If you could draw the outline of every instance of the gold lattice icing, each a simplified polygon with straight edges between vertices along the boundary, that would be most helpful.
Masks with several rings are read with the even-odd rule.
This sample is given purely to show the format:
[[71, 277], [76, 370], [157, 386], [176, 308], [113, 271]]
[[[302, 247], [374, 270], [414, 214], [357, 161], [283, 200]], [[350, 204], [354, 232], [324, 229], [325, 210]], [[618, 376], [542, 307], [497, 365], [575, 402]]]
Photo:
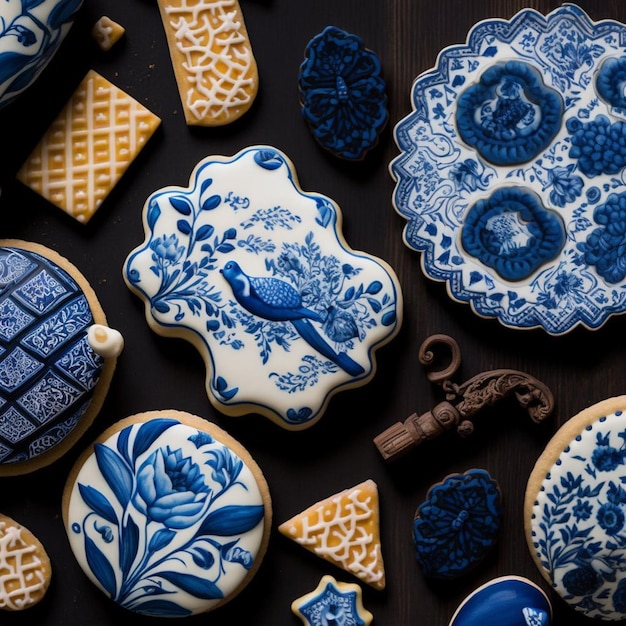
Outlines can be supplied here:
[[10, 518], [0, 515], [0, 610], [17, 611], [28, 608], [41, 600], [45, 594], [49, 585], [51, 572], [49, 559], [40, 543], [28, 530]]
[[379, 503], [377, 486], [374, 481], [368, 480], [350, 489], [347, 489], [315, 504], [282, 524], [278, 528], [279, 532], [324, 559], [333, 563], [377, 589], [383, 589], [385, 585], [385, 574], [381, 548], [379, 528]]
[[187, 125], [219, 126], [232, 122], [248, 110], [256, 95], [258, 87], [258, 71], [238, 0], [158, 0]]
[[94, 39], [102, 50], [109, 51], [115, 43], [121, 39], [125, 32], [124, 27], [107, 16], [102, 16], [94, 25], [91, 32]]
[[91, 69], [85, 77], [17, 174], [18, 179], [58, 207], [82, 223], [88, 222], [159, 125], [160, 119], [132, 97]]

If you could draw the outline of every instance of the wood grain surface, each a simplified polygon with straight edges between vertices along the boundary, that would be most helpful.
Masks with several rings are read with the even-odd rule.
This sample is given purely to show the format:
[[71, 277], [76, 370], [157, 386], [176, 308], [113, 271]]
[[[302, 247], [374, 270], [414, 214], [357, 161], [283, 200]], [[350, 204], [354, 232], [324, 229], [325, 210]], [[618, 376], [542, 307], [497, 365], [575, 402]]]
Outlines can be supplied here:
[[[411, 111], [409, 92], [414, 78], [434, 65], [441, 48], [464, 42], [468, 31], [481, 18], [510, 17], [526, 6], [548, 13], [561, 3], [546, 0], [240, 0], [259, 69], [260, 90], [252, 109], [236, 123], [222, 128], [189, 128], [185, 124], [157, 5], [152, 0], [87, 0], [63, 47], [34, 86], [12, 106], [0, 112], [0, 237], [30, 240], [48, 246], [70, 259], [85, 275], [97, 293], [111, 326], [123, 332], [127, 342], [102, 411], [79, 445], [51, 467], [34, 474], [1, 480], [0, 511], [28, 527], [45, 545], [53, 565], [53, 581], [45, 601], [28, 612], [29, 623], [45, 626], [114, 624], [128, 616], [88, 581], [71, 554], [61, 519], [61, 497], [68, 471], [84, 447], [115, 421], [143, 411], [170, 408], [191, 412], [213, 421], [237, 438], [253, 455], [266, 476], [272, 495], [276, 525], [324, 497], [370, 478], [379, 484], [382, 542], [388, 582], [386, 591], [363, 589], [364, 606], [374, 614], [374, 624], [392, 626], [447, 626], [456, 607], [470, 591], [492, 578], [508, 574], [526, 576], [550, 592], [531, 559], [525, 540], [522, 513], [526, 483], [535, 461], [559, 425], [590, 404], [625, 392], [624, 317], [614, 317], [596, 332], [580, 328], [556, 338], [540, 330], [518, 331], [476, 316], [468, 305], [451, 301], [444, 286], [423, 276], [419, 255], [402, 243], [403, 220], [392, 208], [393, 183], [387, 165], [399, 152], [393, 140], [393, 126]], [[186, 185], [193, 167], [203, 157], [214, 154], [231, 155], [252, 144], [271, 144], [288, 154], [297, 169], [302, 188], [332, 197], [344, 211], [344, 235], [351, 247], [382, 257], [397, 271], [404, 293], [404, 323], [400, 336], [378, 353], [378, 372], [368, 386], [336, 395], [321, 422], [302, 432], [285, 432], [259, 415], [231, 418], [214, 411], [205, 394], [203, 360], [187, 342], [156, 336], [145, 322], [142, 303], [124, 286], [121, 271], [125, 257], [143, 238], [141, 211], [148, 194], [165, 185]], [[162, 117], [162, 126], [90, 223], [79, 225], [14, 180], [17, 170], [86, 72], [92, 67]], [[330, 24], [357, 34], [379, 55], [388, 88], [390, 121], [377, 146], [363, 163], [344, 163], [320, 150], [300, 116], [296, 77], [308, 40]], [[514, 402], [505, 401], [477, 418], [475, 435], [464, 441], [451, 434], [419, 448], [393, 464], [384, 463], [371, 440], [394, 422], [427, 411], [442, 399], [441, 390], [428, 381], [416, 357], [420, 343], [432, 333], [445, 333], [457, 339], [463, 353], [458, 383], [488, 368], [523, 369], [551, 387], [557, 403], [553, 417], [541, 425], [534, 424]], [[415, 560], [411, 534], [413, 515], [431, 485], [447, 475], [475, 467], [486, 469], [501, 484], [505, 514], [499, 544], [482, 565], [457, 581], [438, 584], [425, 580]], [[352, 579], [273, 531], [267, 555], [255, 579], [235, 600], [207, 616], [186, 618], [184, 624], [274, 626], [300, 623], [290, 610], [292, 600], [314, 589], [325, 573], [350, 583]], [[124, 24], [127, 34], [108, 54], [99, 50], [88, 31], [102, 14]], [[579, 4], [593, 20], [626, 18], [626, 8], [621, 0], [581, 0]], [[556, 626], [585, 625], [589, 623], [552, 595]], [[19, 624], [25, 615], [0, 615], [0, 624]], [[137, 626], [160, 620], [134, 616]]]

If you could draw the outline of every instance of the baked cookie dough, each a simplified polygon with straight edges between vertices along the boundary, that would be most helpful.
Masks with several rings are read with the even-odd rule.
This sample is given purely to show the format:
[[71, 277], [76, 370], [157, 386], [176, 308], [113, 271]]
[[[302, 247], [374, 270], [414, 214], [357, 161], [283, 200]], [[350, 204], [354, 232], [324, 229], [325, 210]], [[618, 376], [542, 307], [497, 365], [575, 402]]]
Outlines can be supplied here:
[[588, 617], [601, 620], [622, 620], [626, 618], [626, 489], [624, 481], [626, 466], [626, 395], [605, 400], [587, 408], [568, 420], [554, 435], [537, 461], [527, 484], [524, 515], [527, 542], [538, 569], [554, 590], [575, 610], [583, 613]]
[[34, 471], [55, 461], [77, 442], [91, 424], [101, 407], [113, 376], [117, 358], [123, 347], [123, 339], [118, 332], [107, 327], [106, 317], [91, 286], [75, 266], [54, 251], [38, 244], [17, 240], [0, 240], [0, 476], [22, 474]]
[[32, 607], [43, 599], [49, 586], [51, 578], [51, 563], [45, 549], [39, 540], [26, 528], [14, 520], [7, 516], [0, 514], [0, 610], [11, 611], [19, 611]]
[[182, 617], [213, 610], [231, 599], [248, 584], [258, 569], [268, 543], [272, 515], [270, 494], [261, 470], [246, 450], [222, 429], [200, 417], [176, 410], [144, 412], [127, 418], [109, 428], [78, 459], [67, 480], [62, 503], [63, 518], [71, 548], [80, 566], [95, 585], [120, 606], [140, 614], [165, 617]]

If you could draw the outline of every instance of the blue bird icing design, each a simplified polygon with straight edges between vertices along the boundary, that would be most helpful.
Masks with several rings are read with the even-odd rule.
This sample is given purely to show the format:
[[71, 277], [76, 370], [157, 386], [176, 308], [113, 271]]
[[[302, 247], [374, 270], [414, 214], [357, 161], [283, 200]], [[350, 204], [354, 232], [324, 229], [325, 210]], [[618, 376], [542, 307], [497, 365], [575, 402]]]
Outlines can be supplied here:
[[221, 272], [231, 288], [236, 301], [249, 312], [264, 319], [272, 321], [290, 321], [301, 337], [318, 352], [333, 362], [352, 376], [364, 374], [364, 368], [345, 353], [335, 351], [311, 324], [310, 321], [325, 322], [324, 316], [317, 312], [302, 305], [302, 298], [296, 289], [285, 281], [272, 277], [253, 277], [246, 275], [237, 262], [230, 260], [225, 265]]

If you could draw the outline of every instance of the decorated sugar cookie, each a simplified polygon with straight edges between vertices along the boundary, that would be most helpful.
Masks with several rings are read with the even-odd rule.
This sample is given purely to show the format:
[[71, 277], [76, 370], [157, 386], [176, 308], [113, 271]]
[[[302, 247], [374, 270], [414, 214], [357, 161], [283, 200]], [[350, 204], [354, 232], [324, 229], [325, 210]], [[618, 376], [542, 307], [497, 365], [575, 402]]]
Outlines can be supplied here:
[[220, 126], [233, 122], [240, 117], [251, 107], [258, 90], [258, 70], [240, 6], [238, 0], [197, 0], [191, 4], [185, 0], [158, 0], [159, 6], [187, 125]]
[[9, 611], [19, 611], [30, 608], [40, 602], [47, 592], [51, 578], [51, 565], [49, 557], [41, 542], [26, 528], [11, 518], [0, 514], [0, 610]]
[[375, 375], [375, 351], [395, 337], [401, 325], [402, 301], [400, 285], [393, 271], [383, 260], [349, 248], [342, 237], [340, 209], [329, 198], [300, 189], [293, 165], [286, 156], [272, 147], [251, 147], [232, 157], [210, 157], [197, 164], [188, 187], [166, 187], [152, 194], [144, 208], [145, 241], [130, 253], [122, 271], [128, 287], [144, 301], [147, 322], [158, 334], [187, 339], [202, 353], [207, 367], [206, 390], [213, 405], [229, 416], [257, 412], [288, 429], [308, 428], [322, 416], [331, 397], [338, 391], [367, 383]]
[[124, 347], [120, 333], [108, 327], [105, 315], [92, 288], [76, 267], [52, 250], [37, 244], [16, 240], [0, 240], [0, 476], [31, 472], [51, 463], [67, 451], [91, 425], [103, 402], [113, 374], [117, 358]]
[[135, 613], [164, 617], [182, 617], [213, 610], [231, 599], [248, 584], [258, 569], [267, 546], [271, 523], [271, 501], [267, 485], [259, 467], [241, 445], [221, 429], [200, 417], [173, 410], [146, 412], [124, 419], [107, 430], [80, 457], [69, 476], [63, 496], [63, 517], [70, 544], [78, 563], [92, 582], [117, 604]]
[[302, 113], [316, 141], [324, 148], [336, 156], [350, 160], [360, 160], [378, 143], [378, 139], [388, 120], [386, 86], [381, 74], [381, 65], [378, 57], [373, 51], [366, 49], [361, 38], [334, 26], [328, 26], [307, 44], [305, 58], [299, 69], [298, 83]]
[[563, 599], [574, 609], [595, 620], [626, 620], [626, 489], [624, 482], [626, 463], [626, 395], [603, 401], [584, 410], [567, 421], [554, 436], [537, 462], [528, 481], [525, 504], [525, 518], [526, 536], [531, 553], [541, 573]]
[[368, 480], [353, 487], [342, 491], [312, 505], [305, 510], [279, 525], [278, 529], [280, 533], [326, 561], [330, 562], [378, 590], [384, 589], [386, 581], [380, 538], [379, 506], [378, 489], [374, 481]]
[[71, 27], [78, 12], [83, 4], [83, 0], [40, 0], [36, 2], [21, 0], [4, 0], [0, 5], [0, 108], [13, 101], [33, 83], [52, 59]]
[[337, 582], [333, 576], [325, 575], [321, 579], [317, 589], [293, 601], [291, 606], [292, 612], [300, 618], [305, 626], [330, 626], [336, 624], [340, 624], [344, 626], [369, 626], [374, 616], [363, 607], [361, 587], [356, 584]]

